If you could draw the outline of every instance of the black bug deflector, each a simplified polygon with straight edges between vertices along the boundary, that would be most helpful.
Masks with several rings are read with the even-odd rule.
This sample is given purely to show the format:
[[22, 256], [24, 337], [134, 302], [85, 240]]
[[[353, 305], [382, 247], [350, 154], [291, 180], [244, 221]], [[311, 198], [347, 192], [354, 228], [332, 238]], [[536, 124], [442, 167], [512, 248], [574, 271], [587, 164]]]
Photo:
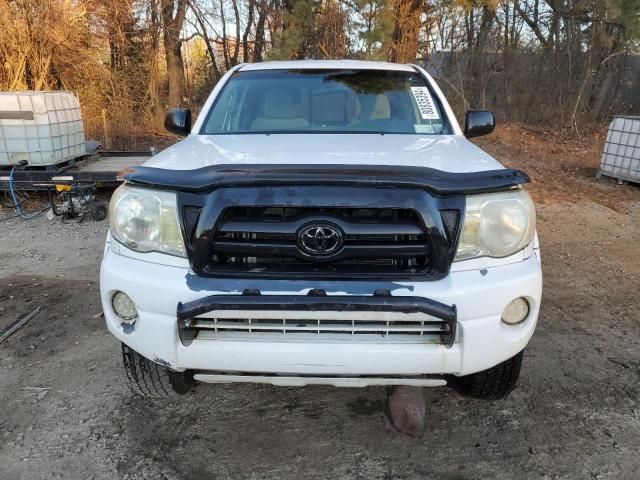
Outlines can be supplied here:
[[530, 182], [529, 178], [523, 171], [512, 169], [505, 169], [467, 173], [451, 173], [424, 167], [384, 165], [317, 165], [247, 164], [245, 165], [214, 165], [192, 170], [171, 170], [140, 166], [127, 169], [121, 173], [120, 177], [132, 184], [156, 188], [162, 188], [186, 192], [201, 193], [221, 188], [284, 185], [300, 186], [325, 184], [343, 186], [399, 187], [424, 189], [439, 195], [461, 195], [487, 193], [509, 189]]
[[[337, 280], [380, 280], [384, 279], [434, 281], [447, 276], [455, 255], [464, 217], [465, 196], [513, 189], [530, 180], [522, 171], [506, 169], [471, 173], [449, 173], [427, 168], [383, 165], [296, 165], [267, 164], [263, 165], [216, 165], [194, 170], [168, 170], [138, 166], [123, 173], [123, 177], [129, 184], [177, 191], [178, 214], [190, 266], [196, 275], [205, 277]], [[300, 250], [297, 239], [304, 226], [319, 222], [340, 231], [344, 241], [334, 254], [314, 257]]]
[[371, 295], [354, 296], [344, 295], [327, 295], [325, 291], [320, 289], [313, 289], [306, 295], [261, 295], [259, 290], [246, 289], [242, 294], [228, 295], [213, 295], [185, 303], [180, 302], [177, 306], [178, 329], [181, 341], [185, 346], [190, 344], [197, 334], [197, 330], [192, 325], [194, 317], [216, 311], [260, 311], [264, 310], [275, 311], [356, 312], [422, 313], [436, 318], [442, 321], [444, 327], [440, 334], [442, 341], [446, 346], [451, 347], [455, 341], [457, 329], [457, 313], [455, 305], [450, 306], [428, 298], [411, 296], [392, 296], [388, 290], [376, 291]]

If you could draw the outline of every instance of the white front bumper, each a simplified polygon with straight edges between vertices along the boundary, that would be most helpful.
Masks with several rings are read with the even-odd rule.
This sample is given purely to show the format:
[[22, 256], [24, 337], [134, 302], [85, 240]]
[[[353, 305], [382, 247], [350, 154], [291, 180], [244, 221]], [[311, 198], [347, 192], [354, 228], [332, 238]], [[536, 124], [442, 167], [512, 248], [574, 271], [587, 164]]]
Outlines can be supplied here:
[[[538, 252], [524, 261], [481, 270], [451, 272], [445, 279], [433, 282], [311, 281], [194, 278], [188, 268], [151, 263], [117, 254], [107, 246], [101, 267], [101, 297], [107, 326], [114, 336], [147, 358], [179, 370], [186, 369], [225, 372], [244, 372], [270, 374], [359, 376], [364, 375], [400, 375], [447, 374], [464, 375], [487, 369], [515, 355], [526, 346], [535, 328], [539, 311], [542, 283]], [[248, 339], [197, 339], [188, 346], [183, 346], [178, 337], [176, 310], [178, 302], [186, 302], [217, 294], [240, 294], [246, 288], [257, 288], [264, 294], [306, 294], [311, 288], [322, 288], [329, 294], [368, 295], [377, 289], [389, 289], [394, 296], [419, 296], [456, 306], [458, 315], [458, 339], [451, 348], [435, 343], [407, 343], [381, 337], [380, 341], [362, 340], [355, 336], [347, 341], [324, 340], [310, 341], [284, 336], [281, 340], [263, 339], [258, 335]], [[136, 304], [139, 316], [133, 329], [123, 329], [111, 306], [111, 298], [116, 291], [124, 291]], [[532, 310], [525, 322], [516, 326], [508, 326], [501, 322], [501, 314], [506, 305], [516, 297], [527, 297]]]

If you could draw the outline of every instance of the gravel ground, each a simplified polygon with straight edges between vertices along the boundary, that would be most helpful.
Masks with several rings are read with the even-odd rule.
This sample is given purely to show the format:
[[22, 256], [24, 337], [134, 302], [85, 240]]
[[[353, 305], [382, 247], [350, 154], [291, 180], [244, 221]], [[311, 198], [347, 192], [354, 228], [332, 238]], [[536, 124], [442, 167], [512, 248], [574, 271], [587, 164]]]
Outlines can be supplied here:
[[640, 204], [629, 204], [626, 214], [592, 203], [545, 205], [539, 208], [539, 229], [543, 252], [545, 290], [539, 327], [526, 353], [520, 385], [508, 399], [496, 402], [465, 400], [446, 388], [427, 390], [427, 434], [418, 440], [387, 430], [381, 413], [385, 389], [338, 389], [330, 387], [287, 388], [247, 385], [216, 386], [200, 385], [183, 400], [175, 403], [146, 401], [131, 396], [120, 365], [119, 345], [107, 332], [99, 313], [98, 270], [107, 224], [90, 221], [68, 226], [42, 217], [28, 222], [12, 221], [0, 223], [0, 329], [38, 304], [44, 310], [0, 346], [0, 479], [61, 478], [179, 479], [184, 478], [337, 478], [356, 479], [427, 478], [563, 478], [640, 478], [640, 405], [640, 309], [638, 295], [640, 284]]

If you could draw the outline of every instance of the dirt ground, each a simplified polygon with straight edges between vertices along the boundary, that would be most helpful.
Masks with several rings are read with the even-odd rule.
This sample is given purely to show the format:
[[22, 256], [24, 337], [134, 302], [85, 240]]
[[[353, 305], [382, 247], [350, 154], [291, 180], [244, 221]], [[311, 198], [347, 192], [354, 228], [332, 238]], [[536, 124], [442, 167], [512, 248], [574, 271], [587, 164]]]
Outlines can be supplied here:
[[545, 288], [539, 327], [526, 352], [520, 385], [506, 401], [487, 402], [464, 399], [447, 388], [426, 390], [427, 434], [418, 440], [387, 430], [380, 410], [385, 398], [384, 388], [340, 389], [329, 387], [283, 388], [249, 385], [199, 386], [183, 400], [173, 403], [136, 399], [128, 390], [120, 364], [119, 347], [99, 317], [98, 270], [107, 223], [88, 222], [66, 226], [42, 217], [26, 222], [12, 220], [0, 223], [0, 329], [37, 305], [43, 310], [0, 346], [0, 479], [70, 478], [75, 479], [291, 478], [402, 479], [418, 478], [463, 479], [479, 478], [640, 479], [640, 296], [640, 187], [593, 180], [597, 160], [590, 151], [562, 143], [548, 159], [536, 165], [535, 138], [509, 145], [519, 126], [488, 138], [484, 146], [507, 164], [530, 170], [535, 182], [531, 188], [539, 204], [538, 225], [542, 245]]

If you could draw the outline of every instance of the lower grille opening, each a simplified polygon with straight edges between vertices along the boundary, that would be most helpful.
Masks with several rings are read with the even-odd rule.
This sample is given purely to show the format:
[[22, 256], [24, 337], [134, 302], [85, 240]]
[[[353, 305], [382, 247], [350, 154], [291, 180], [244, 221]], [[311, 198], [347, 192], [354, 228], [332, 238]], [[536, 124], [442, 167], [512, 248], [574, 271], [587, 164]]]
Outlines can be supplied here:
[[191, 323], [190, 328], [210, 329], [217, 333], [229, 331], [252, 333], [277, 333], [288, 334], [305, 333], [328, 334], [377, 334], [386, 336], [399, 334], [406, 335], [438, 335], [447, 330], [447, 325], [440, 321], [386, 321], [326, 320], [292, 319], [273, 320], [237, 318], [221, 319], [217, 318], [207, 319], [197, 318]]
[[352, 319], [346, 320], [323, 318], [318, 319], [300, 318], [262, 318], [258, 319], [242, 318], [197, 317], [191, 320], [188, 327], [197, 339], [232, 339], [261, 340], [295, 339], [297, 341], [312, 341], [325, 340], [348, 341], [356, 337], [365, 341], [369, 338], [376, 342], [385, 340], [414, 342], [443, 343], [449, 334], [449, 325], [438, 319], [380, 320], [370, 319], [360, 320]]

